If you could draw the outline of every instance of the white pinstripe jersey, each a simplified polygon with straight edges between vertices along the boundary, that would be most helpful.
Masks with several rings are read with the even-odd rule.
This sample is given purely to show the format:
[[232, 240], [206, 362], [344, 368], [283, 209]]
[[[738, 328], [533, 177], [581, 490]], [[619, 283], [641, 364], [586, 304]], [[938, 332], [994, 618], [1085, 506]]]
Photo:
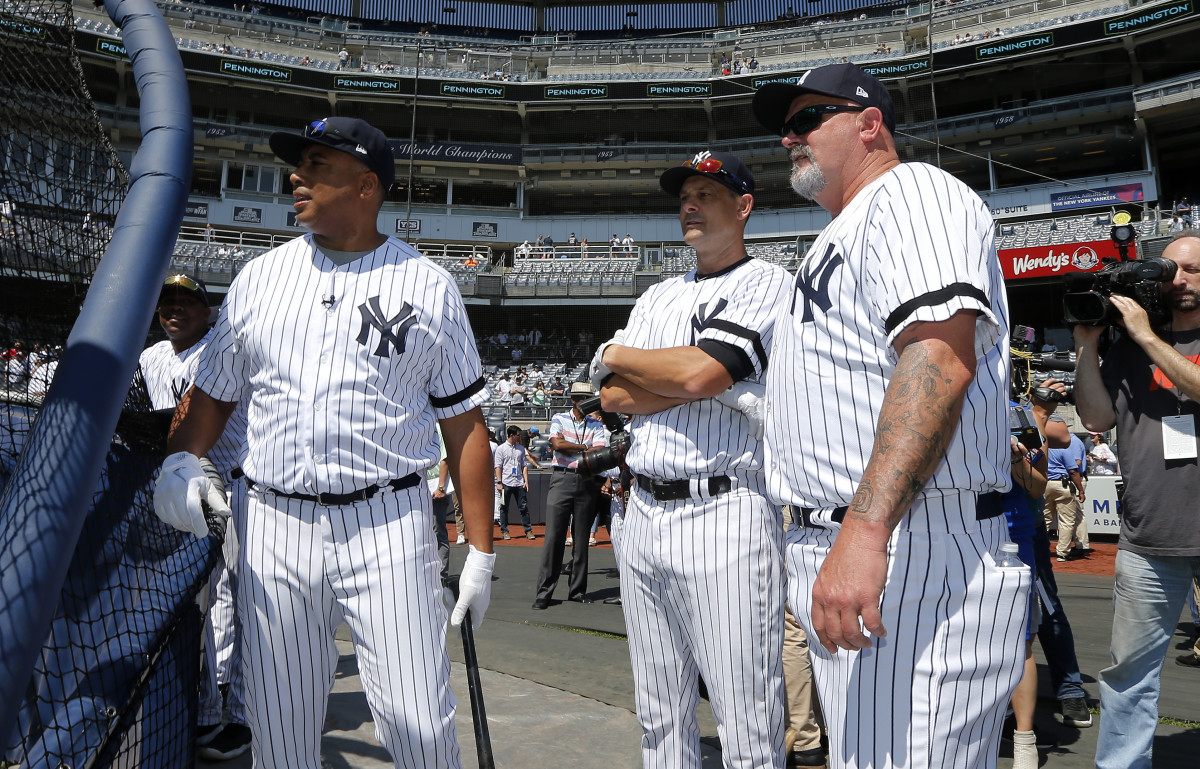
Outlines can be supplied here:
[[[450, 275], [407, 245], [392, 238], [364, 257], [340, 266], [325, 258], [306, 234], [253, 260], [233, 281], [215, 328], [217, 337], [203, 352], [196, 385], [218, 400], [236, 400], [244, 391], [249, 397], [248, 454], [243, 468], [250, 479], [280, 491], [296, 493], [345, 493], [424, 470], [440, 458], [435, 420], [463, 414], [489, 398], [472, 332], [458, 289]], [[330, 295], [336, 298], [328, 307], [321, 302]]]
[[766, 434], [769, 492], [774, 502], [817, 508], [849, 505], [871, 454], [880, 407], [898, 357], [890, 344], [913, 321], [944, 321], [962, 309], [979, 311], [975, 332], [976, 375], [966, 394], [959, 424], [946, 454], [927, 485], [924, 496], [942, 496], [956, 490], [984, 492], [1010, 488], [1007, 410], [1009, 382], [1008, 313], [1004, 284], [994, 241], [994, 226], [988, 208], [972, 190], [939, 169], [918, 162], [899, 165], [865, 187], [819, 236], [799, 270], [793, 293], [780, 307], [772, 364], [766, 378], [768, 407]]
[[[214, 330], [210, 327], [203, 338], [191, 347], [177, 354], [169, 340], [162, 341], [141, 352], [139, 361], [153, 409], [173, 409], [194, 382], [201, 352], [214, 338]], [[239, 466], [244, 456], [247, 421], [245, 404], [239, 403], [229, 420], [223, 433], [211, 450], [206, 455], [217, 469], [224, 475]]]
[[[727, 365], [736, 381], [747, 379], [758, 381], [767, 367], [776, 307], [787, 298], [792, 276], [776, 265], [748, 258], [716, 273], [697, 278], [696, 270], [652, 287], [636, 303], [626, 328], [623, 345], [647, 350], [697, 345]], [[626, 463], [633, 472], [664, 480], [730, 475], [747, 478], [762, 472], [762, 443], [749, 434], [749, 423], [742, 414], [709, 398], [686, 403], [648, 416], [633, 416], [630, 426], [632, 441]]]

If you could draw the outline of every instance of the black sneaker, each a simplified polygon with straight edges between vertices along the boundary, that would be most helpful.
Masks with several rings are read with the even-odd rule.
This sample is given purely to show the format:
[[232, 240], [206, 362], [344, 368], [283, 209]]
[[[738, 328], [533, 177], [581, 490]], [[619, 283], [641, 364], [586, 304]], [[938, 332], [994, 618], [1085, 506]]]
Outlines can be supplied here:
[[227, 760], [243, 755], [251, 746], [251, 732], [248, 726], [242, 724], [230, 723], [225, 726], [210, 743], [199, 750], [199, 757], [209, 761], [220, 761]]
[[1088, 709], [1086, 702], [1083, 698], [1068, 698], [1061, 701], [1061, 709], [1064, 725], [1080, 728], [1086, 728], [1092, 726], [1092, 715]]
[[196, 742], [197, 746], [204, 746], [209, 744], [218, 734], [224, 727], [223, 722], [210, 725], [201, 725], [197, 727]]
[[1200, 668], [1200, 655], [1198, 655], [1194, 652], [1192, 652], [1176, 657], [1176, 664], [1182, 666], [1196, 668]]

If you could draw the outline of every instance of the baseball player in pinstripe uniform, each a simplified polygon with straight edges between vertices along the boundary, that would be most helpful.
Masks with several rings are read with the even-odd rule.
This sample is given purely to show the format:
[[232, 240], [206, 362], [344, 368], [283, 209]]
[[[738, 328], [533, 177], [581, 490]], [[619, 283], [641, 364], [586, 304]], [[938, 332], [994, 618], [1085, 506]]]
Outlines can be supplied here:
[[[227, 529], [221, 555], [210, 580], [207, 613], [204, 631], [204, 674], [201, 678], [197, 741], [201, 757], [211, 760], [224, 760], [243, 754], [250, 746], [240, 648], [240, 626], [236, 611], [236, 578], [230, 566], [237, 562], [237, 541], [232, 529]], [[168, 339], [146, 348], [139, 361], [153, 409], [174, 409], [193, 382], [200, 354], [212, 338], [208, 293], [202, 281], [192, 276], [174, 273], [166, 278], [157, 307], [157, 317]], [[222, 490], [228, 494], [230, 507], [241, 517], [245, 509], [245, 487], [235, 483], [245, 446], [246, 410], [241, 404], [233, 413], [224, 431], [204, 460], [220, 479]], [[229, 725], [223, 725], [224, 699], [220, 688], [224, 686], [228, 693]]]
[[754, 178], [734, 155], [706, 151], [661, 175], [660, 186], [680, 200], [680, 221], [685, 241], [697, 250], [697, 267], [687, 274], [654, 286], [637, 301], [626, 329], [599, 349], [591, 365], [593, 381], [603, 381], [602, 398], [605, 410], [633, 415], [627, 464], [637, 478], [620, 528], [620, 568], [645, 767], [700, 767], [697, 677], [704, 676], [714, 711], [726, 767], [783, 767], [784, 711], [781, 659], [784, 589], [780, 511], [765, 498], [760, 432], [754, 427], [755, 386], [766, 370], [776, 306], [787, 297], [792, 277], [782, 269], [747, 256], [742, 238], [753, 205]]
[[934, 166], [900, 162], [895, 149], [893, 102], [882, 84], [850, 64], [811, 69], [794, 84], [769, 84], [758, 91], [752, 104], [759, 122], [782, 135], [793, 165], [792, 186], [835, 216], [814, 243], [776, 320], [776, 339], [767, 376], [766, 459], [770, 495], [801, 512], [788, 536], [789, 599], [800, 621], [821, 643], [812, 645], [813, 667], [830, 737], [831, 767], [995, 767], [1004, 709], [1021, 675], [1024, 625], [1031, 579], [1028, 567], [998, 568], [993, 556], [1008, 538], [999, 495], [1009, 487], [1007, 306], [989, 209], [974, 192]]
[[491, 596], [490, 451], [479, 406], [488, 396], [472, 332], [452, 277], [408, 246], [378, 232], [376, 219], [395, 170], [385, 135], [359, 119], [333, 118], [312, 122], [301, 135], [277, 133], [270, 137], [275, 154], [297, 167], [291, 177], [298, 223], [311, 231], [253, 260], [232, 282], [211, 342], [201, 356], [195, 385], [181, 403], [155, 494], [156, 509], [166, 522], [203, 534], [200, 502], [209, 487], [195, 460], [212, 445], [237, 401], [247, 401], [249, 420], [244, 475], [249, 488], [247, 516], [235, 522], [242, 545], [238, 568], [248, 680], [248, 703], [256, 766], [316, 769], [328, 695], [338, 657], [333, 632], [342, 621], [349, 623], [377, 736], [398, 767], [459, 767], [445, 638], [446, 617], [424, 471], [440, 458], [435, 422], [442, 429], [449, 468], [463, 505], [470, 548], [451, 622], [461, 623], [468, 609], [478, 626]]

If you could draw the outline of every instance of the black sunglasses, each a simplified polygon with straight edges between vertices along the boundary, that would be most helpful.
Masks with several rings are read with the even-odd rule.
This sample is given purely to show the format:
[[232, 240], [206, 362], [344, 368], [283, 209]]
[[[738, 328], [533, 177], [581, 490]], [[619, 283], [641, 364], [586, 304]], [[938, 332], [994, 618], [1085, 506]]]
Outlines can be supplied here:
[[864, 106], [836, 105], [814, 105], [799, 110], [787, 119], [780, 128], [780, 135], [786, 137], [790, 132], [798, 136], [802, 136], [817, 127], [825, 116], [841, 112], [862, 112], [869, 108]]

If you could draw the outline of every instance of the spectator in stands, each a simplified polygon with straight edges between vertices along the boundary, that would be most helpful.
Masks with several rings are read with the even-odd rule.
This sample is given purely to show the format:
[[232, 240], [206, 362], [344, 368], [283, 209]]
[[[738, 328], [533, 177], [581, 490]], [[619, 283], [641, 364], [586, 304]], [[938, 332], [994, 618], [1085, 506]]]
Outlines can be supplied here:
[[339, 62], [337, 66], [337, 71], [341, 71], [345, 69], [349, 61], [350, 56], [347, 50], [343, 47], [339, 52], [338, 56]]
[[517, 247], [515, 253], [518, 258], [526, 258], [531, 254], [533, 247], [527, 239]]
[[534, 388], [530, 401], [535, 406], [545, 406], [548, 399], [543, 380], [538, 380]]
[[556, 376], [548, 391], [550, 396], [561, 396], [566, 394], [566, 385], [562, 380], [561, 376]]
[[567, 243], [570, 247], [568, 250], [568, 255], [573, 254], [578, 255], [577, 247], [578, 245], [578, 240], [575, 233], [571, 232], [569, 235]]
[[501, 375], [495, 386], [495, 397], [498, 402], [505, 404], [509, 404], [509, 396], [512, 385], [509, 379], [509, 374], [504, 371]]
[[1168, 231], [1172, 233], [1181, 232], [1184, 228], [1184, 224], [1179, 214], [1174, 214], [1169, 224]]
[[585, 237], [580, 240], [579, 246], [579, 250], [581, 257], [588, 257], [588, 241], [586, 237]]
[[515, 363], [520, 362], [523, 358], [523, 348], [519, 345], [514, 345], [511, 351], [511, 360]]
[[[526, 403], [528, 391], [525, 378], [519, 374], [515, 378], [509, 392], [509, 406], [522, 406]], [[521, 348], [514, 348], [514, 359], [518, 352]]]
[[617, 234], [615, 232], [611, 238], [609, 243], [610, 247], [610, 256], [616, 257], [617, 251], [620, 246], [620, 240]]
[[631, 258], [635, 255], [634, 248], [635, 242], [631, 235], [628, 232], [621, 242], [621, 244], [624, 250], [624, 257]]
[[538, 256], [544, 258], [546, 255], [544, 248], [544, 243], [545, 235], [539, 234], [535, 242], [535, 246]]
[[14, 207], [12, 201], [7, 199], [0, 202], [0, 234], [7, 236], [11, 236], [15, 234], [15, 230], [13, 220]]
[[749, 65], [751, 72], [755, 71], [759, 67], [759, 63], [755, 57], [751, 57]]
[[207, 223], [204, 232], [204, 243], [212, 243], [215, 238], [215, 229], [211, 223]]
[[544, 238], [542, 244], [544, 249], [544, 253], [548, 256], [552, 256], [555, 243], [550, 233], [547, 233]]
[[[535, 347], [541, 344], [543, 337], [542, 332], [536, 326], [530, 330], [527, 339], [529, 345]], [[535, 369], [540, 373], [541, 369], [540, 363], [533, 363]]]
[[221, 244], [218, 250], [218, 257], [223, 258], [228, 258], [231, 253], [227, 245]]

